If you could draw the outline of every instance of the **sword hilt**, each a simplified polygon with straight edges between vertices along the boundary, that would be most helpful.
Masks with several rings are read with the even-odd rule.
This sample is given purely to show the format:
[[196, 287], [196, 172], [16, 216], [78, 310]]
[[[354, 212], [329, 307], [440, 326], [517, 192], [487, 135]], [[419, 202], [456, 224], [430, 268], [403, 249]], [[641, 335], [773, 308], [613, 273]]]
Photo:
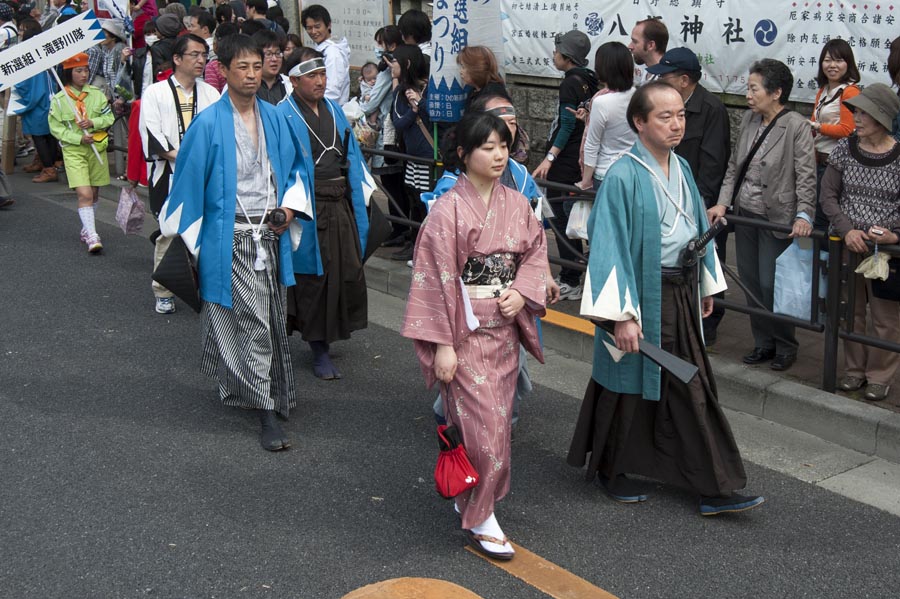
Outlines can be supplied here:
[[727, 227], [728, 223], [726, 218], [720, 218], [701, 235], [695, 240], [695, 249], [698, 251], [709, 243], [715, 237]]

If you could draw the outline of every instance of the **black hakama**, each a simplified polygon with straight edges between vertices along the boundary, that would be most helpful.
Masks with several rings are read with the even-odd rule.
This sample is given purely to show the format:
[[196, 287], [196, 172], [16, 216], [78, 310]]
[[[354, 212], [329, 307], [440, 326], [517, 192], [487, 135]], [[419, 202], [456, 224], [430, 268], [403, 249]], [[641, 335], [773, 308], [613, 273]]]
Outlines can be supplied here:
[[701, 335], [700, 322], [695, 306], [696, 285], [679, 276], [663, 278], [661, 289], [661, 345], [663, 349], [698, 366], [698, 375], [687, 385], [663, 371], [659, 401], [644, 400], [640, 395], [617, 393], [603, 388], [592, 378], [585, 394], [567, 460], [571, 466], [581, 467], [587, 464], [587, 480], [599, 474], [612, 480], [620, 474], [637, 474], [694, 491], [704, 496], [725, 496], [746, 486], [746, 476], [740, 454], [729, 425], [717, 400], [716, 387]]

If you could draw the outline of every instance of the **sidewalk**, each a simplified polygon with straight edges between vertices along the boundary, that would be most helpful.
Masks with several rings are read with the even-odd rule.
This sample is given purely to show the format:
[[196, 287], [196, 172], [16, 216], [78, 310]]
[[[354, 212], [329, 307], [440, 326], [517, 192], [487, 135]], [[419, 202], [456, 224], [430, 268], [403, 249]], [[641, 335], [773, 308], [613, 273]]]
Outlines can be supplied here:
[[[820, 390], [823, 339], [816, 333], [797, 330], [801, 349], [797, 363], [786, 373], [776, 373], [766, 365], [750, 367], [741, 363], [741, 356], [752, 348], [748, 316], [729, 312], [718, 330], [718, 341], [708, 352], [717, 378], [720, 401], [726, 407], [793, 428], [870, 456], [875, 456], [900, 464], [900, 393], [895, 389], [885, 402], [865, 402], [857, 394], [834, 395]], [[592, 361], [592, 325], [577, 317], [579, 301], [564, 301], [555, 305], [543, 324], [543, 339], [546, 347], [583, 362]], [[402, 262], [391, 261], [389, 257], [394, 249], [379, 249], [366, 266], [368, 287], [405, 300], [409, 287], [411, 270]], [[70, 207], [74, 214], [76, 209], [74, 195], [66, 186], [62, 175], [59, 183], [36, 184], [19, 167], [8, 177], [14, 193], [21, 192], [48, 198]], [[98, 217], [112, 222], [120, 188], [128, 184], [113, 179], [111, 185], [102, 189]], [[148, 215], [143, 236], [149, 236], [155, 229], [152, 217]], [[555, 244], [550, 233], [550, 252], [555, 254]], [[139, 195], [146, 199], [146, 189], [138, 188]], [[378, 201], [384, 207], [384, 197]]]

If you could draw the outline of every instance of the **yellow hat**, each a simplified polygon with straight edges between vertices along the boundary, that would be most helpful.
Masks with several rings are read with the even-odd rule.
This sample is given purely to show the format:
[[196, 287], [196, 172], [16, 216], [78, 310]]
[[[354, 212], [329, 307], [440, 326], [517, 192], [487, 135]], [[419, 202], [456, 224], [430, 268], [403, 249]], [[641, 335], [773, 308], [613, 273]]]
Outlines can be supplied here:
[[72, 69], [80, 67], [89, 67], [89, 56], [85, 53], [79, 53], [67, 59], [62, 63], [64, 69]]

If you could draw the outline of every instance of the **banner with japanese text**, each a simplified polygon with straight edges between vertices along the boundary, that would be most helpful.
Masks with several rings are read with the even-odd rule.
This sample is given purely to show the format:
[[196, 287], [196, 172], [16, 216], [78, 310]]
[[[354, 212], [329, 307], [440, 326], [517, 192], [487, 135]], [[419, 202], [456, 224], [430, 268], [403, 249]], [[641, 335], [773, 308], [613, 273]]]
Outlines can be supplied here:
[[28, 40], [17, 44], [0, 53], [0, 92], [18, 83], [34, 76], [97, 44], [105, 38], [99, 22], [91, 11], [87, 11]]
[[704, 72], [702, 83], [709, 91], [745, 94], [749, 66], [760, 58], [774, 58], [786, 63], [795, 75], [795, 87], [790, 99], [811, 102], [815, 95], [819, 55], [825, 42], [836, 37], [846, 39], [853, 50], [863, 83], [888, 82], [887, 63], [890, 41], [898, 35], [897, 18], [900, 14], [900, 3], [856, 2], [836, 0], [803, 1], [799, 0], [573, 0], [503, 0], [502, 19], [507, 73], [547, 77], [561, 77], [551, 63], [555, 36], [573, 29], [581, 30], [589, 36], [593, 45], [589, 67], [594, 68], [594, 52], [603, 42], [618, 41], [627, 45], [635, 22], [650, 17], [660, 17], [669, 30], [669, 48], [684, 46], [694, 51], [700, 59]]
[[456, 59], [460, 51], [467, 46], [486, 46], [493, 51], [502, 70], [504, 63], [504, 47], [501, 30], [499, 26], [501, 10], [500, 0], [435, 0], [433, 9], [432, 50], [427, 98], [428, 112], [432, 121], [455, 122], [460, 119], [465, 101], [470, 88], [466, 87], [459, 78], [459, 71]]

